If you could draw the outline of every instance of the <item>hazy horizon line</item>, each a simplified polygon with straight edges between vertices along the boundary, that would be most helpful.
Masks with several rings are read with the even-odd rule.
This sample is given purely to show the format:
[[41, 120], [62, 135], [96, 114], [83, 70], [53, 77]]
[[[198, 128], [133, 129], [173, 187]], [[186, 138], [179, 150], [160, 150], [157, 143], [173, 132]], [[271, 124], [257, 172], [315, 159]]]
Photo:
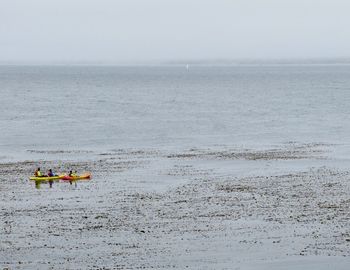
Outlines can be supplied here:
[[278, 58], [274, 59], [268, 58], [265, 59], [261, 58], [256, 58], [224, 59], [220, 58], [216, 59], [195, 59], [163, 60], [118, 61], [96, 60], [59, 61], [58, 60], [46, 61], [0, 61], [0, 66], [67, 66], [163, 66], [170, 65], [168, 66], [184, 65], [207, 66], [213, 66], [220, 65], [224, 66], [247, 65], [315, 65], [332, 64], [330, 65], [339, 64], [350, 64], [350, 57], [320, 57], [318, 58]]

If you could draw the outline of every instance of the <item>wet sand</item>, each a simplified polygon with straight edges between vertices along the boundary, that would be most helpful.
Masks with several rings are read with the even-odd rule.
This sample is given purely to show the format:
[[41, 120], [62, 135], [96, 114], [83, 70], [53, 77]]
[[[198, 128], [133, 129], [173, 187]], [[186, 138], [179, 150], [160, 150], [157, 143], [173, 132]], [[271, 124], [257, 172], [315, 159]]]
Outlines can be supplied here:
[[[179, 152], [167, 152], [157, 149], [116, 149], [101, 153], [85, 152], [95, 156], [87, 161], [77, 160], [28, 161], [4, 163], [0, 164], [0, 268], [5, 269], [213, 269], [348, 269], [350, 264], [350, 180], [350, 173], [347, 169], [334, 166], [327, 154], [331, 146], [316, 143], [300, 144], [291, 142], [281, 146], [265, 149], [250, 149], [221, 147], [206, 149], [190, 149]], [[39, 190], [27, 178], [37, 166], [61, 172], [74, 168], [80, 172], [92, 171], [93, 180], [78, 182], [77, 186], [56, 182], [51, 189], [43, 183]], [[45, 155], [70, 154], [68, 150], [36, 152]]]

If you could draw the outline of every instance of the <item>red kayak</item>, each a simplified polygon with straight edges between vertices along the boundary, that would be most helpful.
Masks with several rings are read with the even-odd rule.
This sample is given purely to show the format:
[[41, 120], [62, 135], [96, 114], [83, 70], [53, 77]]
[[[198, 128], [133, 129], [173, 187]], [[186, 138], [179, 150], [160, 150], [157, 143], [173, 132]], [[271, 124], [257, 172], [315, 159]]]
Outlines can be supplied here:
[[90, 179], [91, 177], [91, 173], [85, 173], [81, 175], [71, 176], [66, 175], [61, 178], [62, 180], [67, 181], [72, 181], [79, 180]]

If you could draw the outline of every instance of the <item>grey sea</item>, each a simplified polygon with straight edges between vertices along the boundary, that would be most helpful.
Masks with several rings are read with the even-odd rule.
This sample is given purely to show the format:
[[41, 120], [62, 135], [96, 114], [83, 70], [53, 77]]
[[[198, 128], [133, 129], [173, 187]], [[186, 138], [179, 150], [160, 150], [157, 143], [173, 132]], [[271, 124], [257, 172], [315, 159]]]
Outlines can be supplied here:
[[6, 160], [11, 159], [20, 160], [28, 157], [28, 150], [104, 150], [126, 147], [177, 148], [182, 149], [190, 147], [209, 147], [215, 145], [235, 146], [240, 145], [257, 147], [283, 143], [291, 141], [349, 145], [350, 141], [350, 66], [346, 65], [260, 65], [255, 66], [190, 66], [188, 70], [183, 66], [102, 67], [96, 66], [0, 66], [1, 127], [0, 138], [1, 159]]
[[[350, 135], [350, 65], [257, 65], [229, 66], [180, 65], [142, 66], [0, 66], [0, 269], [225, 269], [348, 270], [350, 263]], [[57, 181], [51, 187], [44, 181], [30, 181], [29, 177], [40, 166], [44, 174], [49, 168], [58, 174], [73, 170], [92, 173], [92, 179], [73, 183]]]

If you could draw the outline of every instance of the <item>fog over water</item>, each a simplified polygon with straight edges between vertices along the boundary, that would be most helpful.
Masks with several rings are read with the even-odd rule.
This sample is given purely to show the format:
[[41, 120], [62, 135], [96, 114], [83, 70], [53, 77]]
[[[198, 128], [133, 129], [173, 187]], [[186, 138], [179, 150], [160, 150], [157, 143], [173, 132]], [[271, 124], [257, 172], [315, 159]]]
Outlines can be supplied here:
[[1, 0], [0, 17], [0, 63], [110, 63], [114, 64], [177, 60], [220, 59], [242, 59], [316, 58], [349, 57], [348, 49], [350, 44], [349, 14], [350, 2], [345, 0], [247, 0], [230, 1], [226, 0], [167, 0], [127, 0], [103, 0], [99, 1], [87, 0], [55, 0], [51, 1], [39, 0], [24, 1], [20, 0]]

